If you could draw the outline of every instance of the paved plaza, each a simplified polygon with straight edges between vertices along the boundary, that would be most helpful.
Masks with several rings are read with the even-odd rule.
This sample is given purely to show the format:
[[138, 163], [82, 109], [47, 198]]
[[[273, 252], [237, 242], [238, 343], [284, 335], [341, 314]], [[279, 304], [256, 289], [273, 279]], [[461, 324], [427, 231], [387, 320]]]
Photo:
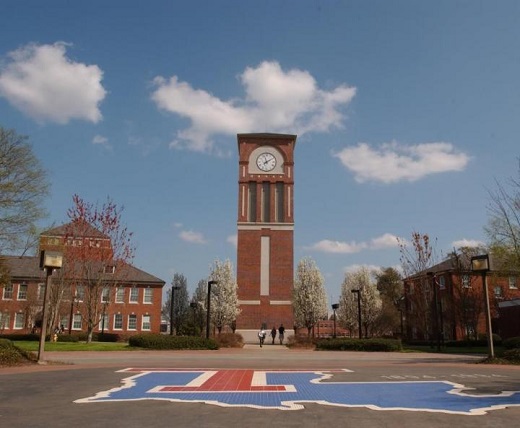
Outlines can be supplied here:
[[116, 426], [135, 427], [197, 426], [212, 427], [243, 426], [308, 427], [332, 425], [364, 427], [431, 427], [454, 423], [459, 427], [500, 426], [510, 425], [520, 417], [520, 391], [520, 366], [477, 364], [481, 357], [422, 353], [370, 353], [293, 350], [277, 345], [248, 345], [242, 349], [224, 349], [216, 351], [174, 351], [46, 352], [49, 365], [0, 369], [0, 426], [19, 427], [112, 427]]

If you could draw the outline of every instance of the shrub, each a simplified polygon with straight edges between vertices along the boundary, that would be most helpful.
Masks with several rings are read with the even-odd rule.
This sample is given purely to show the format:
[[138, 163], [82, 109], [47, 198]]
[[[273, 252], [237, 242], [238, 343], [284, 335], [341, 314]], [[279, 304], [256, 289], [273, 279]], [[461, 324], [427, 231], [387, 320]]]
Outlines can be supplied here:
[[38, 341], [40, 337], [38, 334], [3, 334], [5, 335], [0, 335], [0, 338], [3, 338], [8, 339], [14, 341]]
[[175, 336], [156, 334], [138, 334], [129, 338], [129, 345], [133, 347], [138, 347], [150, 349], [163, 350], [199, 349], [219, 349], [218, 343], [214, 340], [191, 336]]
[[244, 345], [243, 341], [243, 337], [239, 334], [233, 333], [222, 333], [215, 338], [219, 347], [224, 348], [242, 348]]
[[59, 342], [79, 342], [79, 336], [77, 335], [65, 335], [61, 334], [63, 335], [58, 335], [57, 340]]
[[401, 341], [397, 339], [362, 339], [340, 338], [334, 339], [325, 339], [316, 341], [316, 350], [330, 350], [353, 351], [384, 352], [391, 352], [400, 351], [402, 348]]
[[0, 338], [0, 366], [8, 366], [19, 365], [34, 361], [35, 361], [35, 357], [32, 353], [22, 350], [17, 347], [9, 340]]
[[304, 336], [298, 336], [292, 335], [287, 338], [287, 346], [290, 348], [314, 348], [315, 346], [314, 340], [312, 337]]
[[502, 343], [505, 349], [516, 349], [520, 348], [520, 337], [513, 337], [511, 338], [505, 339]]
[[520, 364], [520, 348], [513, 348], [515, 349], [510, 349], [503, 352], [502, 358], [506, 359], [506, 360], [516, 364]]

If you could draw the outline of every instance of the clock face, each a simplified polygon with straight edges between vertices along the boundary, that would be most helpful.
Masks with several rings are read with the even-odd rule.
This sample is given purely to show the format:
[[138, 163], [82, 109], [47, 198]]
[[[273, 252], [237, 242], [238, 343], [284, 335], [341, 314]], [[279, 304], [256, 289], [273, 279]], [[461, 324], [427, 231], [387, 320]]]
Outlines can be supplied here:
[[257, 167], [262, 171], [267, 172], [271, 171], [275, 168], [276, 164], [276, 159], [274, 155], [270, 153], [266, 152], [259, 155], [256, 161]]

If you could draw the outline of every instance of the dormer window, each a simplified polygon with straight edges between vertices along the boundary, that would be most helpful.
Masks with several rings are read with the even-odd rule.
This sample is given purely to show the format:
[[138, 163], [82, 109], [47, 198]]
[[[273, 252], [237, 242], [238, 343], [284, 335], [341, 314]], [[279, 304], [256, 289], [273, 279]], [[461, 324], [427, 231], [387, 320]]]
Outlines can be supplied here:
[[110, 274], [114, 274], [115, 272], [115, 266], [111, 265], [109, 265], [104, 267], [104, 273]]

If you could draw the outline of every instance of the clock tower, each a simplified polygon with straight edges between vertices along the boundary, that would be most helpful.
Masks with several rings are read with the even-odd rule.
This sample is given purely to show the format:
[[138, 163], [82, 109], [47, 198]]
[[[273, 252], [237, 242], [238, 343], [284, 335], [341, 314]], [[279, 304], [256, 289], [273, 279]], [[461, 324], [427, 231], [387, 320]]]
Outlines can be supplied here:
[[294, 190], [294, 149], [296, 142], [296, 135], [262, 133], [237, 134], [239, 158], [239, 173], [237, 238], [237, 272], [238, 296], [241, 312], [237, 320], [237, 331], [248, 341], [257, 340], [256, 332], [263, 326], [268, 329], [284, 324], [287, 338], [293, 327], [293, 318], [292, 297], [294, 274], [293, 246], [294, 220], [293, 198]]

